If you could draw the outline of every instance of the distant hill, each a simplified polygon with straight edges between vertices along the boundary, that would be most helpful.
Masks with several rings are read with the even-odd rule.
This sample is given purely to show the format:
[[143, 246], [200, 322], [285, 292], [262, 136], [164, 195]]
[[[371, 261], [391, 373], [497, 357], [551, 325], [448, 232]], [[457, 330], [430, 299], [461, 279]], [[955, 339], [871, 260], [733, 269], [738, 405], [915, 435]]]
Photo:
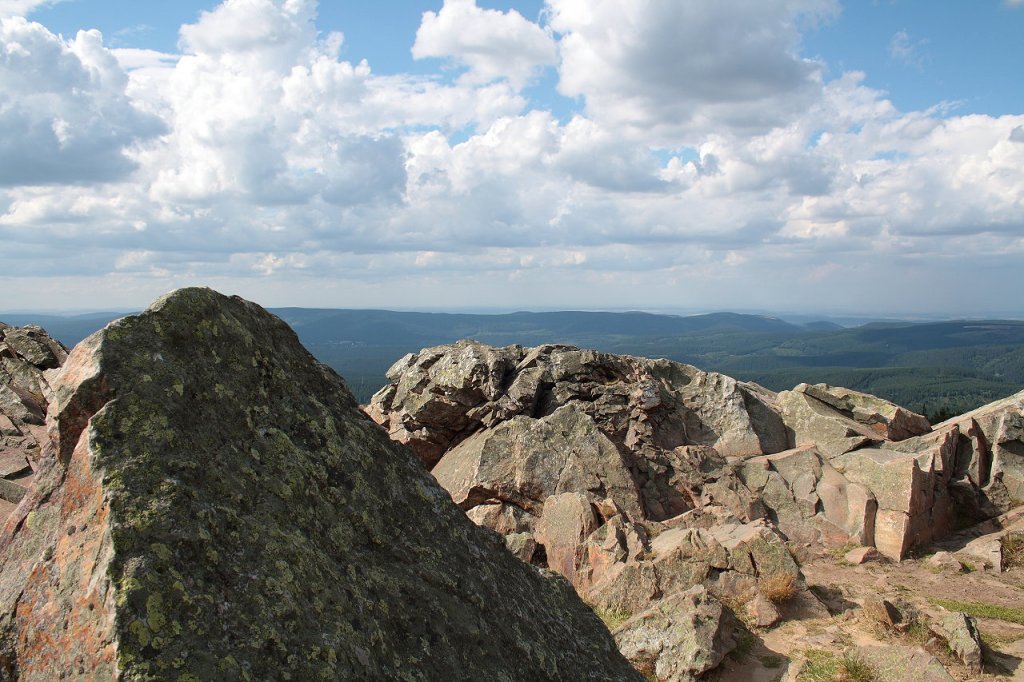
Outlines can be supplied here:
[[[385, 383], [386, 370], [403, 354], [469, 337], [492, 345], [564, 343], [622, 354], [670, 358], [784, 391], [801, 382], [841, 385], [871, 393], [930, 415], [962, 412], [1024, 389], [1024, 322], [1000, 320], [927, 322], [876, 322], [846, 329], [828, 320], [794, 324], [773, 317], [731, 313], [679, 316], [631, 312], [617, 313], [576, 311], [485, 315], [330, 309], [280, 308], [271, 310], [291, 325], [312, 353], [343, 375], [362, 402]], [[124, 313], [93, 313], [75, 316], [35, 315], [0, 315], [1, 320], [12, 325], [39, 324], [69, 347]]]

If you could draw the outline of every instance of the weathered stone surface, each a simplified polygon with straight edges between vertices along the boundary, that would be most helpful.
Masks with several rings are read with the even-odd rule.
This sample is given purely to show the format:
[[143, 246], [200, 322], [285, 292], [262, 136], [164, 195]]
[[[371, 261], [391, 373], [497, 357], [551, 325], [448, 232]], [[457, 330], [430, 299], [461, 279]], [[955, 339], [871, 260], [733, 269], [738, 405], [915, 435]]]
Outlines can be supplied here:
[[[582, 589], [589, 602], [602, 607], [636, 613], [649, 607], [653, 600], [703, 584], [718, 597], [741, 601], [754, 596], [760, 579], [781, 574], [797, 581], [800, 576], [799, 568], [779, 535], [762, 520], [748, 524], [726, 523], [708, 528], [677, 528], [663, 531], [649, 542], [649, 550], [642, 558], [628, 557], [620, 549], [618, 563], [602, 562], [600, 571], [593, 571], [592, 584]], [[595, 532], [592, 541], [604, 532], [605, 526]]]
[[947, 672], [936, 658], [922, 649], [899, 646], [866, 646], [855, 649], [855, 655], [865, 662], [874, 672], [877, 679], [886, 680], [908, 680], [908, 670], [912, 673], [911, 679], [917, 682], [954, 682], [954, 678]]
[[956, 429], [961, 436], [957, 453], [955, 478], [966, 478], [978, 492], [978, 520], [1005, 512], [1024, 503], [1024, 391], [1004, 399], [984, 406], [936, 426], [937, 431]]
[[864, 564], [870, 561], [878, 560], [881, 556], [877, 550], [873, 547], [857, 547], [846, 553], [843, 558], [847, 562], [856, 565]]
[[867, 427], [889, 441], [900, 441], [908, 438], [925, 434], [931, 431], [931, 425], [925, 417], [890, 402], [871, 395], [840, 387], [832, 387], [826, 384], [809, 385], [803, 384], [796, 389], [819, 401], [828, 405], [847, 418]]
[[389, 369], [387, 376], [397, 382], [383, 389], [371, 400], [370, 414], [387, 428], [392, 438], [413, 448], [428, 467], [437, 462], [443, 453], [481, 426], [481, 419], [470, 416], [472, 410], [498, 398], [506, 373], [515, 367], [523, 355], [523, 349], [517, 346], [499, 349], [472, 342], [461, 342], [452, 346], [425, 350], [418, 354], [408, 354]]
[[471, 524], [408, 450], [392, 443], [361, 413], [340, 378], [309, 356], [286, 325], [253, 304], [200, 289], [186, 289], [163, 298], [143, 314], [113, 324], [76, 347], [57, 382], [49, 416], [49, 441], [32, 489], [6, 524], [0, 544], [0, 657], [6, 678], [48, 680], [85, 675], [94, 679], [241, 679], [289, 674], [292, 679], [640, 679], [618, 652], [604, 627], [561, 577], [546, 575], [510, 556], [496, 534]]
[[974, 673], [981, 673], [983, 665], [982, 649], [980, 637], [975, 619], [967, 614], [959, 612], [953, 612], [944, 617], [938, 624], [939, 633], [945, 638], [950, 649], [961, 661], [968, 670]]
[[50, 381], [51, 375], [67, 356], [65, 348], [38, 327], [30, 325], [20, 329], [0, 323], [0, 519], [4, 519], [23, 496], [34, 472], [34, 463], [38, 460], [42, 444], [45, 440], [45, 414], [51, 394]]
[[964, 572], [964, 567], [958, 559], [948, 552], [944, 551], [939, 551], [926, 559], [925, 563], [929, 566], [936, 569], [958, 573]]
[[747, 460], [739, 473], [750, 489], [761, 496], [762, 502], [782, 533], [794, 541], [820, 546], [840, 546], [852, 541], [867, 545], [873, 544], [877, 503], [869, 488], [844, 478], [818, 450], [816, 446], [805, 445], [781, 453]]
[[871, 491], [878, 503], [874, 527], [874, 543], [880, 553], [895, 560], [903, 559], [912, 547], [926, 544], [950, 532], [953, 524], [952, 500], [946, 488], [944, 472], [948, 470], [948, 464], [942, 461], [942, 453], [937, 449], [917, 453], [878, 448], [867, 448], [833, 459], [832, 463], [848, 481], [860, 484]]
[[530, 533], [520, 532], [522, 533], [512, 533], [504, 536], [505, 544], [510, 553], [518, 559], [527, 563], [532, 563], [537, 550], [537, 542]]
[[467, 512], [467, 516], [478, 525], [489, 528], [502, 535], [522, 533], [532, 533], [538, 519], [533, 515], [514, 505], [497, 502], [492, 504], [481, 504]]
[[886, 599], [879, 597], [871, 597], [865, 601], [862, 608], [867, 616], [872, 620], [888, 628], [892, 629], [902, 621], [902, 617], [895, 605]]
[[629, 521], [620, 515], [612, 518], [595, 530], [587, 539], [584, 550], [585, 556], [586, 584], [581, 585], [581, 592], [589, 591], [589, 584], [599, 583], [610, 569], [616, 565], [639, 561], [645, 557], [648, 545], [648, 533], [642, 524]]
[[58, 342], [52, 338], [41, 328], [35, 325], [28, 325], [22, 328], [7, 327], [0, 331], [0, 340], [7, 346], [28, 363], [41, 370], [58, 368], [67, 359], [67, 350]]
[[957, 554], [963, 556], [973, 563], [978, 562], [983, 566], [987, 566], [996, 572], [1002, 572], [1004, 567], [1003, 552], [1003, 532], [996, 532], [976, 538], [967, 543]]
[[[754, 601], [766, 575], [794, 579], [795, 598], [779, 606], [782, 617], [826, 617], [826, 607], [805, 589], [790, 550], [805, 558], [852, 542], [862, 547], [847, 560], [859, 563], [881, 555], [895, 560], [956, 530], [1005, 511], [1015, 502], [1024, 473], [1024, 394], [933, 429], [923, 417], [884, 400], [844, 388], [803, 384], [780, 394], [678, 363], [610, 355], [563, 346], [492, 349], [467, 341], [409, 356], [395, 366], [394, 383], [376, 396], [367, 411], [400, 440], [421, 443], [424, 461], [433, 461], [435, 445], [449, 443], [432, 472], [476, 522], [504, 533], [538, 541], [530, 560], [570, 575], [579, 592], [597, 607], [636, 614], [655, 607], [661, 599], [699, 585], [730, 604]], [[560, 530], [556, 540], [542, 541], [537, 529], [553, 495], [559, 499]]]
[[781, 620], [781, 615], [775, 604], [768, 599], [763, 594], [758, 593], [747, 605], [747, 612], [751, 623], [761, 628], [767, 628], [773, 626]]
[[[597, 504], [605, 492], [631, 521], [662, 521], [709, 506], [726, 507], [737, 521], [748, 522], [767, 516], [787, 538], [798, 545], [823, 548], [855, 542], [897, 559], [964, 523], [959, 508], [969, 505], [968, 519], [988, 517], [1008, 507], [1016, 490], [1014, 449], [1024, 428], [1017, 402], [1003, 400], [996, 409], [976, 413], [970, 425], [948, 425], [933, 432], [923, 417], [873, 396], [837, 387], [803, 384], [780, 394], [678, 363], [610, 355], [563, 346], [489, 348], [469, 340], [412, 354], [395, 365], [391, 375], [395, 383], [376, 396], [367, 410], [401, 442], [418, 442], [425, 461], [444, 457], [433, 472], [465, 510], [493, 500], [514, 504], [536, 516], [545, 496], [565, 492], [584, 492]], [[572, 449], [585, 438], [597, 466], [574, 464], [587, 459]], [[580, 467], [599, 471], [589, 482], [578, 479]], [[445, 453], [422, 450], [446, 446]]]
[[827, 460], [873, 442], [885, 440], [884, 436], [848, 417], [830, 404], [819, 399], [813, 395], [813, 387], [801, 383], [791, 391], [784, 391], [778, 394], [776, 403], [787, 428], [791, 433], [790, 446], [815, 445]]
[[454, 501], [466, 510], [494, 499], [509, 503], [538, 516], [548, 496], [567, 492], [587, 492], [595, 502], [609, 498], [633, 518], [642, 518], [639, 499], [634, 483], [617, 448], [597, 427], [592, 418], [573, 405], [567, 405], [540, 419], [517, 417], [471, 437], [447, 453], [432, 471], [438, 482], [450, 492]]
[[[565, 346], [491, 348], [470, 340], [430, 349], [403, 358], [388, 373], [393, 383], [374, 396], [366, 411], [398, 441], [411, 444], [429, 466], [481, 433], [494, 433], [511, 422], [520, 430], [565, 408], [586, 416], [620, 453], [643, 503], [639, 514], [623, 506], [633, 520], [670, 518], [702, 504], [705, 482], [712, 483], [706, 495], [723, 497], [722, 503], [744, 508], [747, 521], [761, 512], [730, 476], [724, 457], [757, 455], [785, 449], [789, 437], [774, 407], [774, 393], [760, 387], [670, 361], [617, 356]], [[722, 481], [700, 468], [710, 463], [721, 473]], [[440, 473], [448, 476], [451, 462]]]
[[664, 682], [691, 681], [718, 665], [736, 645], [734, 637], [735, 627], [731, 614], [701, 585], [662, 600], [651, 608], [635, 616], [615, 630], [613, 634], [621, 650], [640, 670], [654, 675], [655, 679]]
[[597, 529], [598, 523], [589, 499], [581, 493], [570, 492], [551, 496], [545, 501], [542, 514], [536, 530], [535, 536], [538, 543], [544, 546], [548, 567], [564, 576], [575, 585], [583, 584], [582, 578], [577, 575], [583, 564], [586, 556], [585, 547], [586, 539]]

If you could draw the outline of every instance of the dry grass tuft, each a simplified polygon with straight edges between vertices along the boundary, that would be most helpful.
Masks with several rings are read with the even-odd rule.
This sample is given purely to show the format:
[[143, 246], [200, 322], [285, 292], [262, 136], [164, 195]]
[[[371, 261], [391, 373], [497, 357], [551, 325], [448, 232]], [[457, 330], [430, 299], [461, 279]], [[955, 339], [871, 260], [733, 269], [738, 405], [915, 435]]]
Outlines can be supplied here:
[[1014, 567], [1024, 567], [1024, 532], [1011, 532], [1006, 535], [1002, 541], [1003, 562], [1005, 568]]
[[790, 574], [781, 572], [770, 574], [762, 577], [758, 583], [758, 589], [763, 596], [774, 604], [781, 604], [793, 598], [797, 592], [797, 584], [794, 576]]

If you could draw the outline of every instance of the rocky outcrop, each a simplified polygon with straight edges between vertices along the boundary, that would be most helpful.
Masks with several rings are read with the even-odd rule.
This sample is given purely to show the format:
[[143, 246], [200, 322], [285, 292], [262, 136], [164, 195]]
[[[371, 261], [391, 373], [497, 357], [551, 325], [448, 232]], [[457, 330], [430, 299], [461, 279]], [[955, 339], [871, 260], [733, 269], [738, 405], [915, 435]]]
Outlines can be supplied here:
[[[599, 531], [610, 516], [596, 510], [600, 504], [613, 504], [623, 515], [623, 525], [661, 523], [710, 508], [727, 511], [727, 522], [741, 524], [765, 518], [801, 552], [853, 544], [875, 547], [888, 558], [903, 559], [911, 549], [1013, 507], [1024, 489], [1024, 393], [932, 429], [924, 417], [874, 396], [827, 385], [803, 385], [781, 393], [674, 362], [612, 355], [562, 346], [492, 348], [469, 340], [405, 356], [388, 373], [393, 382], [374, 396], [366, 411], [396, 439], [411, 445], [459, 505], [484, 524], [506, 535], [510, 517], [516, 520], [514, 533], [533, 537], [547, 498], [565, 493], [582, 493], [594, 507]], [[576, 550], [572, 576], [586, 575], [588, 556], [596, 561], [589, 573], [595, 581], [617, 550], [595, 551], [622, 529], [593, 537], [587, 557]], [[491, 511], [474, 512], [482, 504]]]
[[66, 349], [39, 327], [31, 325], [19, 328], [0, 323], [0, 519], [5, 518], [24, 495], [38, 462], [42, 444], [45, 440], [45, 415], [52, 391], [50, 383], [54, 373], [67, 357]]
[[[52, 680], [85, 675], [91, 679], [419, 679], [572, 680], [639, 679], [596, 616], [582, 604], [565, 580], [514, 559], [495, 534], [470, 522], [407, 449], [390, 442], [359, 410], [341, 379], [304, 351], [288, 326], [253, 304], [202, 289], [186, 289], [159, 300], [143, 314], [116, 322], [77, 346], [54, 381], [45, 442], [33, 486], [6, 523], [0, 545], [0, 679]], [[473, 375], [483, 388], [463, 388], [462, 401], [472, 403], [501, 384]]]
[[[521, 415], [535, 420], [552, 414], [560, 407], [573, 404], [615, 442], [624, 444], [630, 452], [647, 454], [646, 459], [656, 461], [658, 454], [685, 445], [712, 446], [722, 456], [747, 456], [785, 449], [788, 436], [779, 416], [767, 405], [773, 395], [760, 387], [670, 361], [618, 356], [564, 346], [542, 346], [531, 350], [515, 346], [496, 349], [469, 340], [429, 349], [400, 359], [387, 373], [393, 382], [375, 395], [366, 410], [396, 440], [411, 445], [431, 469], [443, 455], [471, 435]], [[671, 466], [667, 462], [659, 469], [640, 473], [641, 478], [663, 482]], [[639, 460], [626, 463], [637, 467]]]
[[935, 427], [936, 431], [955, 433], [957, 438], [957, 448], [952, 464], [952, 478], [960, 483], [954, 491], [957, 496], [959, 505], [972, 511], [976, 520], [1004, 513], [1024, 503], [1024, 391], [947, 421]]

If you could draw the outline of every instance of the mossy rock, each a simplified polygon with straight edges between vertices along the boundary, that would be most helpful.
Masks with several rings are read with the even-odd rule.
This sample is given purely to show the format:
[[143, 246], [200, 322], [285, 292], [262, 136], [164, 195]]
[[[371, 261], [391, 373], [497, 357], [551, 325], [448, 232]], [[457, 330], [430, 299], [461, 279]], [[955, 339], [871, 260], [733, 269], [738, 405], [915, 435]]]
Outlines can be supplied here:
[[598, 618], [579, 599], [567, 583], [514, 559], [494, 534], [472, 524], [407, 449], [393, 443], [362, 413], [341, 378], [306, 353], [287, 324], [253, 304], [205, 289], [184, 289], [162, 298], [143, 314], [116, 322], [85, 341], [70, 355], [48, 415], [53, 442], [36, 482], [0, 544], [0, 674], [32, 680], [84, 674], [92, 679], [171, 680], [573, 680], [638, 679]]

